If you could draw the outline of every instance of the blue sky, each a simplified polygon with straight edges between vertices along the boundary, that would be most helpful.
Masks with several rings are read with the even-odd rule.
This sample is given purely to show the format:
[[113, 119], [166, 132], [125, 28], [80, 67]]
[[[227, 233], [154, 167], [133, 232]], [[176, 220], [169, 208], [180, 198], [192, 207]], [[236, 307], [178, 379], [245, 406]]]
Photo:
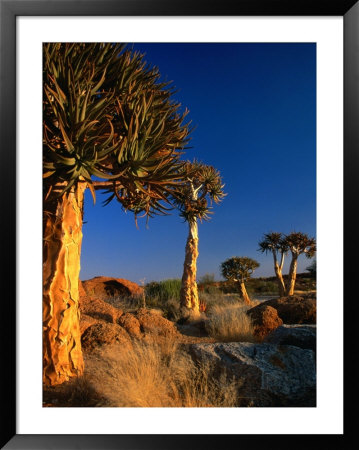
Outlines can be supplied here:
[[[227, 195], [221, 204], [216, 206], [211, 220], [199, 225], [198, 277], [211, 272], [220, 280], [220, 263], [232, 256], [250, 256], [261, 264], [253, 276], [274, 276], [272, 258], [257, 251], [259, 241], [265, 232], [276, 231], [287, 233], [296, 230], [315, 236], [316, 226], [316, 44], [134, 44], [134, 49], [146, 54], [145, 60], [159, 68], [163, 79], [172, 81], [177, 91], [174, 98], [190, 110], [189, 117], [195, 127], [189, 149], [183, 158], [191, 160], [195, 158], [214, 166], [221, 172]], [[124, 278], [137, 282], [182, 277], [187, 227], [174, 209], [171, 216], [151, 218], [146, 229], [145, 219], [139, 220], [139, 229], [135, 226], [133, 214], [124, 213], [118, 202], [102, 207], [103, 194], [98, 193], [95, 206], [87, 189], [85, 196], [85, 207], [80, 279], [84, 280], [100, 275]], [[303, 271], [311, 262], [300, 256], [298, 270]], [[283, 273], [287, 273], [289, 262], [288, 256]]]

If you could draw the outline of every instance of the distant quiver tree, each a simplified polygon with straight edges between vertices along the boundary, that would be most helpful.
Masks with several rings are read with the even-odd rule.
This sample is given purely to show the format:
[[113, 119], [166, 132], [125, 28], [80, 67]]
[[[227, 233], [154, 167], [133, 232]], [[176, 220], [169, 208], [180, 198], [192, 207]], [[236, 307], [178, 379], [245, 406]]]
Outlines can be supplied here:
[[286, 292], [286, 289], [282, 273], [284, 262], [285, 256], [288, 250], [288, 248], [283, 236], [282, 233], [276, 232], [271, 232], [264, 235], [262, 239], [259, 243], [259, 249], [262, 253], [266, 253], [270, 252], [273, 256], [274, 265], [274, 269], [278, 285], [279, 293], [280, 296], [284, 296]]
[[194, 315], [199, 315], [199, 306], [198, 291], [196, 279], [197, 272], [198, 244], [198, 221], [209, 220], [211, 213], [211, 204], [220, 202], [226, 194], [223, 191], [224, 186], [219, 171], [213, 167], [197, 161], [192, 162], [187, 162], [182, 169], [182, 178], [183, 182], [176, 190], [176, 195], [173, 200], [180, 212], [180, 216], [188, 223], [188, 236], [185, 249], [185, 257], [180, 297], [180, 303], [184, 312], [190, 312]]
[[223, 277], [230, 281], [234, 281], [238, 284], [240, 296], [244, 302], [248, 305], [252, 305], [252, 302], [248, 295], [245, 285], [245, 283], [251, 276], [255, 269], [261, 265], [257, 261], [251, 258], [247, 257], [232, 257], [223, 262], [220, 267]]
[[306, 234], [301, 232], [293, 232], [287, 235], [286, 235], [284, 240], [285, 244], [291, 253], [292, 257], [289, 270], [287, 286], [286, 295], [292, 296], [294, 293], [296, 278], [298, 257], [303, 253], [307, 258], [311, 258], [315, 255], [316, 249], [316, 242], [314, 238], [310, 237]]
[[148, 66], [139, 53], [127, 50], [122, 44], [80, 43], [51, 43], [43, 45], [43, 270], [43, 379], [45, 384], [55, 385], [82, 374], [84, 366], [81, 348], [78, 303], [79, 295], [78, 291], [82, 234], [84, 190], [89, 188], [95, 202], [95, 191], [101, 189], [107, 196], [105, 204], [115, 199], [126, 210], [149, 217], [155, 214], [165, 213], [169, 197], [179, 181], [180, 156], [188, 140], [188, 124], [183, 124], [186, 113], [179, 112], [180, 105], [172, 100], [173, 89], [167, 84], [159, 82], [160, 75], [157, 69]]

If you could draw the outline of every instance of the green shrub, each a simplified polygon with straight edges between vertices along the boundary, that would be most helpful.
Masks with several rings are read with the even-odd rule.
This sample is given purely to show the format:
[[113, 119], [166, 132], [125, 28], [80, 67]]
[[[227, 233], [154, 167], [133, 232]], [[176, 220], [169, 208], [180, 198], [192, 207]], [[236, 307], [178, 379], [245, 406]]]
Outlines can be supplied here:
[[150, 308], [158, 308], [162, 310], [165, 318], [176, 321], [180, 316], [180, 299], [181, 279], [169, 279], [158, 282], [151, 282], [146, 285], [145, 288], [146, 306]]
[[278, 294], [278, 286], [276, 282], [274, 281], [270, 281], [263, 279], [253, 279], [248, 281], [247, 289], [248, 293], [255, 294]]
[[221, 290], [216, 286], [210, 285], [208, 285], [204, 287], [204, 292], [205, 292], [211, 295], [222, 294]]
[[156, 301], [160, 304], [169, 300], [170, 299], [180, 299], [181, 279], [169, 279], [158, 282], [151, 282], [146, 285], [145, 288], [146, 301]]

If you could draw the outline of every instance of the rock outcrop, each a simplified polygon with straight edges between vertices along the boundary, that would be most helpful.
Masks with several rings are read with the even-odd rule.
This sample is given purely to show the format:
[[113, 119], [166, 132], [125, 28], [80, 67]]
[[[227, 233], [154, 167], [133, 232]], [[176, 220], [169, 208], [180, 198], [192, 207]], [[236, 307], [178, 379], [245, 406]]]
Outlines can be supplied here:
[[241, 385], [238, 394], [242, 400], [242, 406], [315, 406], [316, 369], [314, 351], [286, 345], [277, 345], [266, 343], [257, 344], [249, 343], [216, 343], [214, 344], [194, 344], [190, 346], [190, 351], [194, 360], [198, 363], [215, 366], [214, 372], [219, 377], [225, 373], [229, 377], [241, 380]]
[[81, 340], [82, 348], [86, 351], [92, 350], [98, 346], [101, 346], [107, 344], [121, 343], [123, 345], [129, 344], [129, 340], [130, 338], [126, 330], [119, 325], [115, 324], [111, 324], [101, 321], [87, 327], [82, 335]]
[[85, 314], [81, 314], [80, 321], [80, 329], [81, 337], [85, 331], [89, 326], [93, 325], [98, 322], [95, 318], [92, 317]]
[[275, 330], [267, 336], [266, 335], [265, 341], [269, 343], [280, 345], [289, 345], [296, 346], [302, 348], [311, 350], [316, 351], [316, 325], [282, 325]]
[[146, 334], [150, 334], [156, 336], [174, 337], [179, 335], [178, 331], [174, 323], [166, 319], [160, 315], [145, 308], [141, 308], [136, 312], [136, 317], [140, 324], [141, 331]]
[[274, 330], [279, 326], [283, 324], [282, 318], [281, 320], [278, 315], [277, 310], [270, 306], [266, 305], [257, 305], [259, 306], [251, 309], [246, 313], [251, 317], [254, 328], [254, 333], [257, 337], [262, 338], [264, 337]]
[[94, 297], [102, 299], [114, 297], [125, 297], [138, 296], [143, 293], [143, 288], [137, 284], [131, 281], [119, 278], [116, 278], [101, 276], [86, 280], [81, 282], [83, 289], [87, 296]]
[[289, 296], [287, 297], [283, 297], [266, 301], [252, 308], [248, 312], [248, 314], [255, 314], [255, 310], [263, 308], [263, 306], [269, 306], [277, 310], [278, 315], [285, 324], [316, 324], [316, 301], [315, 297], [307, 296]]
[[147, 341], [156, 341], [157, 339], [180, 338], [181, 336], [177, 329], [175, 324], [161, 316], [158, 312], [142, 308], [133, 313], [128, 312], [124, 313], [121, 309], [112, 306], [100, 299], [86, 297], [82, 299], [81, 306], [80, 326], [82, 347], [86, 351], [91, 351], [98, 346], [118, 342], [125, 344], [131, 339], [143, 339]]
[[120, 318], [118, 323], [126, 330], [131, 337], [140, 338], [141, 336], [141, 332], [140, 323], [138, 320], [133, 314], [129, 313], [124, 313]]
[[81, 298], [79, 303], [80, 309], [80, 313], [109, 323], [117, 323], [123, 312], [121, 309], [114, 307], [103, 300], [93, 297], [86, 297]]

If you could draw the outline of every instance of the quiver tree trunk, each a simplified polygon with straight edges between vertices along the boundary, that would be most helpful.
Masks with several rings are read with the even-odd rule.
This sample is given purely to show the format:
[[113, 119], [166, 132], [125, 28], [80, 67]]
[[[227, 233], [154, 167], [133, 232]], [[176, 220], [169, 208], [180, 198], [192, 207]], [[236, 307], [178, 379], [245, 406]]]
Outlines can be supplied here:
[[283, 252], [281, 256], [281, 260], [280, 264], [278, 263], [277, 258], [276, 252], [274, 249], [273, 253], [274, 263], [274, 269], [278, 285], [279, 295], [282, 296], [280, 297], [285, 296], [286, 292], [285, 284], [283, 279], [282, 270], [284, 262], [284, 254]]
[[287, 292], [286, 292], [288, 296], [292, 296], [294, 294], [295, 282], [296, 282], [297, 266], [298, 255], [294, 254], [292, 254], [292, 259], [290, 265], [289, 271], [287, 288]]
[[246, 305], [252, 305], [252, 302], [247, 293], [244, 281], [238, 281], [239, 291], [241, 299], [243, 300]]
[[78, 289], [79, 281], [81, 246], [82, 240], [83, 202], [85, 183], [79, 183], [75, 187], [57, 199], [53, 193], [44, 203], [44, 216], [43, 233], [44, 237], [43, 250], [43, 382], [48, 385], [56, 385], [68, 380], [72, 377], [82, 375], [84, 367], [81, 346], [81, 337], [79, 323], [79, 293]]
[[282, 270], [278, 264], [277, 262], [275, 265], [275, 272], [277, 280], [279, 292], [279, 294], [281, 297], [285, 295], [285, 284], [283, 279]]
[[196, 315], [199, 314], [199, 307], [198, 290], [196, 280], [197, 267], [198, 249], [198, 228], [197, 221], [189, 222], [189, 233], [186, 244], [185, 254], [184, 268], [180, 293], [180, 301], [181, 307], [186, 308]]

